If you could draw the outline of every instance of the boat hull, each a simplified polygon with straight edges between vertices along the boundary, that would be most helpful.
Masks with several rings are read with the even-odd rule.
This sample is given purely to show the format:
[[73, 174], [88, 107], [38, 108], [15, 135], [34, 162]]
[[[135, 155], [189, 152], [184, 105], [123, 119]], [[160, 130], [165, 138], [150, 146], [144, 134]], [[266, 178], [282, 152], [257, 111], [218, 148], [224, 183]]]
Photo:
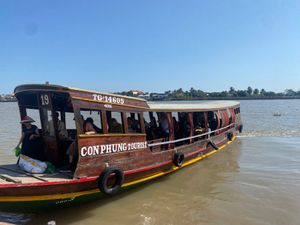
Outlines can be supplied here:
[[[0, 187], [1, 194], [6, 188], [5, 192], [10, 194], [0, 196], [0, 211], [13, 212], [32, 212], [43, 211], [51, 209], [72, 206], [99, 199], [109, 197], [101, 192], [97, 187], [97, 178], [90, 178], [88, 179], [82, 179], [82, 181], [78, 180], [70, 184], [67, 181], [63, 184], [59, 183], [50, 185], [40, 185], [38, 188], [40, 189], [39, 193], [48, 193], [56, 190], [56, 194], [29, 194], [37, 192], [32, 192], [25, 193], [23, 187], [23, 195], [15, 195], [11, 192], [18, 193], [16, 189], [22, 189], [22, 185], [16, 185], [16, 188], [12, 185], [5, 187]], [[188, 154], [189, 155], [180, 168], [173, 165], [167, 169], [162, 170], [150, 173], [146, 176], [143, 176], [138, 179], [126, 181], [122, 186], [121, 191], [122, 192], [139, 185], [152, 180], [171, 173], [204, 159], [224, 149], [228, 145], [235, 141], [236, 137], [233, 137], [231, 141], [224, 141], [218, 144], [218, 149], [214, 149], [210, 147], [204, 151], [203, 148]], [[80, 190], [80, 187], [84, 187], [84, 190], [79, 191], [69, 192], [70, 188], [60, 188], [65, 185], [71, 185], [71, 189]], [[93, 188], [88, 189], [86, 188], [89, 184]], [[9, 189], [14, 190], [15, 191], [10, 191]]]

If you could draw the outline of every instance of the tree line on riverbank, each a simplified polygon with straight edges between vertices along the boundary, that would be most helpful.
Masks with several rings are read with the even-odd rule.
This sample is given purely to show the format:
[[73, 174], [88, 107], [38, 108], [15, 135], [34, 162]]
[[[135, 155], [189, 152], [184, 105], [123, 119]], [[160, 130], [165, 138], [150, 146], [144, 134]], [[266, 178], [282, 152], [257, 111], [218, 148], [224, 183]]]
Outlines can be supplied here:
[[124, 95], [144, 98], [148, 100], [188, 100], [223, 99], [287, 99], [300, 98], [300, 91], [295, 91], [292, 89], [287, 89], [283, 92], [278, 93], [271, 91], [266, 91], [265, 89], [261, 89], [249, 87], [244, 90], [238, 90], [231, 86], [228, 91], [214, 92], [205, 92], [201, 90], [198, 90], [192, 87], [189, 91], [185, 91], [181, 88], [172, 91], [170, 90], [163, 93], [143, 93], [136, 91], [119, 92], [118, 94]]
[[[199, 89], [198, 90], [192, 87], [189, 91], [185, 91], [181, 88], [172, 91], [170, 90], [163, 93], [144, 93], [141, 91], [126, 91], [114, 93], [117, 94], [143, 98], [149, 100], [194, 100], [217, 99], [295, 99], [300, 99], [300, 91], [295, 91], [292, 89], [287, 89], [283, 92], [278, 93], [271, 91], [267, 91], [264, 89], [260, 89], [249, 87], [244, 90], [238, 90], [231, 86], [228, 91], [214, 92], [205, 92]], [[13, 102], [17, 100], [13, 95], [7, 94], [6, 95], [2, 94], [0, 97], [0, 102]]]

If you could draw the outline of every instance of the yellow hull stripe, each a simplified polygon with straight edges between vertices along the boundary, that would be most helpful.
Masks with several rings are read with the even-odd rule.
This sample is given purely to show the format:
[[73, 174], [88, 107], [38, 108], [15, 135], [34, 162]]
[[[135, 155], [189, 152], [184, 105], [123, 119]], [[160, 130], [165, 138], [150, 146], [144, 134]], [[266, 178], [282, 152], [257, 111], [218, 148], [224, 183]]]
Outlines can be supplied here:
[[[0, 197], [0, 203], [3, 202], [15, 202], [34, 201], [41, 201], [54, 200], [58, 200], [72, 198], [78, 197], [86, 195], [96, 194], [96, 193], [100, 192], [98, 188], [86, 191], [69, 193], [63, 194], [48, 195], [36, 196], [4, 196]], [[173, 166], [169, 171], [161, 172], [158, 173], [151, 176], [134, 181], [123, 184], [122, 187], [127, 187], [131, 186], [147, 181], [151, 180], [156, 178], [170, 173], [195, 163], [221, 150], [231, 143], [237, 138], [233, 137], [232, 141], [229, 141], [225, 144], [221, 146], [218, 150], [214, 150], [208, 153], [186, 162], [180, 167]]]
[[0, 198], [0, 203], [3, 202], [10, 202], [35, 201], [40, 201], [55, 200], [59, 200], [63, 199], [79, 197], [79, 196], [86, 195], [94, 194], [95, 193], [100, 192], [99, 189], [95, 189], [91, 190], [79, 192], [77, 192], [62, 194], [46, 195], [38, 196], [4, 196]]

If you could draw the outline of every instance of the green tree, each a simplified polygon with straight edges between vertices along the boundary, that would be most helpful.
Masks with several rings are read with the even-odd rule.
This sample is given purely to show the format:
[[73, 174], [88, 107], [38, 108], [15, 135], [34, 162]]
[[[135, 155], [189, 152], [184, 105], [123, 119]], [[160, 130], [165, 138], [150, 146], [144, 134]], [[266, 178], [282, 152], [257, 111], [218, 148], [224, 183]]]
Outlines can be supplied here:
[[251, 96], [253, 92], [253, 90], [250, 86], [247, 88], [247, 92], [249, 96]]
[[248, 95], [247, 90], [238, 90], [237, 92], [237, 96], [240, 97], [247, 97]]
[[197, 94], [197, 90], [196, 90], [192, 87], [191, 87], [189, 92], [191, 97], [193, 98], [198, 97]]
[[253, 92], [253, 95], [258, 96], [259, 95], [259, 91], [256, 87]]
[[235, 87], [230, 87], [229, 94], [231, 96], [236, 96], [237, 94], [235, 89], [233, 88]]
[[228, 97], [229, 95], [230, 94], [226, 91], [222, 91], [221, 93], [221, 97]]
[[265, 96], [271, 97], [275, 97], [276, 95], [276, 93], [271, 91], [268, 92], [267, 93], [266, 91]]
[[296, 92], [294, 90], [290, 89], [286, 89], [285, 91], [285, 95], [288, 96], [295, 96], [296, 94]]
[[266, 92], [265, 89], [261, 89], [260, 92], [260, 96], [265, 96]]

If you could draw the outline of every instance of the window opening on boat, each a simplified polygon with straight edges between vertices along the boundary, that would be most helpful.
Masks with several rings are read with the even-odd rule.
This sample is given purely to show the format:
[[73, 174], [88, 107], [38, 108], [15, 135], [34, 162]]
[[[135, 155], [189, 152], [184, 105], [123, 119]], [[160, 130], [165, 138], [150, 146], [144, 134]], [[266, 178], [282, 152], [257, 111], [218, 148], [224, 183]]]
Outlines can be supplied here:
[[[205, 123], [204, 112], [193, 112], [193, 120], [194, 130], [193, 135], [198, 135], [206, 132], [205, 125]], [[205, 138], [203, 135], [202, 137], [196, 138], [195, 141]]]
[[54, 123], [52, 117], [52, 111], [51, 109], [43, 108], [41, 110], [41, 116], [42, 120], [43, 128], [42, 130], [44, 135], [47, 136], [51, 137], [55, 137], [55, 132]]
[[40, 110], [36, 109], [27, 108], [26, 111], [26, 115], [30, 117], [34, 120], [35, 120], [35, 124], [41, 131], [41, 127], [40, 116], [39, 111]]
[[169, 124], [167, 116], [168, 115], [164, 112], [150, 112], [148, 113], [144, 113], [144, 117], [146, 124], [145, 123], [146, 128], [147, 140], [164, 139], [168, 139], [170, 131], [169, 130]]
[[158, 126], [157, 125], [157, 121], [156, 117], [155, 117], [153, 112], [144, 112], [143, 115], [145, 125], [146, 133], [146, 137], [147, 141], [150, 141], [155, 139], [155, 130], [156, 130]]
[[65, 123], [69, 138], [73, 140], [76, 138], [77, 131], [76, 129], [76, 125], [74, 121], [75, 120], [74, 116], [75, 116], [73, 112], [66, 112], [65, 115]]
[[107, 111], [106, 110], [106, 115], [108, 123], [108, 132], [111, 133], [125, 133], [124, 130], [124, 122], [123, 117], [121, 112]]
[[239, 107], [234, 109], [235, 114], [239, 114], [240, 112], [240, 108]]
[[[144, 112], [143, 115], [145, 123], [146, 137], [149, 144], [154, 143], [159, 143], [164, 141], [168, 141], [170, 137], [170, 124], [171, 118], [169, 118], [168, 113], [164, 112]], [[156, 147], [151, 150], [153, 151], [158, 151], [167, 149], [170, 147], [167, 145], [163, 145], [161, 146], [156, 146]]]
[[[21, 118], [28, 115], [35, 120], [35, 124], [39, 129], [40, 138], [39, 155], [26, 155], [28, 156], [43, 161], [48, 161], [54, 164], [58, 168], [68, 164], [68, 157], [67, 152], [70, 146], [73, 142], [77, 142], [76, 139], [77, 134], [75, 125], [73, 109], [69, 95], [66, 93], [38, 92], [25, 92], [17, 96], [21, 115]], [[69, 125], [72, 124], [72, 127], [67, 129], [65, 124]], [[70, 118], [66, 117], [66, 115], [70, 115]]]
[[142, 133], [141, 125], [141, 121], [139, 116], [138, 113], [131, 113], [127, 112], [126, 113], [125, 112], [127, 121], [128, 129], [128, 133]]
[[83, 128], [83, 132], [86, 134], [103, 134], [102, 121], [102, 115], [100, 110], [81, 109], [80, 112], [81, 115], [83, 119], [83, 125], [82, 123]]
[[[216, 113], [217, 112], [209, 111], [208, 114], [208, 125], [211, 131], [213, 131], [217, 129], [218, 125], [218, 119]], [[210, 134], [213, 135], [214, 135], [214, 133]]]
[[172, 112], [172, 119], [174, 134], [174, 138], [175, 140], [180, 138], [180, 129], [178, 119], [179, 121], [178, 117], [178, 113], [176, 112]]
[[[191, 130], [191, 125], [189, 119], [188, 113], [186, 112], [180, 112], [178, 113], [179, 123], [179, 138], [185, 138], [190, 136]], [[189, 140], [185, 140], [177, 143], [178, 147], [180, 145], [183, 145], [189, 143]]]
[[159, 127], [158, 125], [157, 135], [159, 138], [163, 138], [167, 140], [169, 137], [170, 132], [169, 128], [169, 124], [167, 116], [168, 115], [164, 112], [157, 112], [158, 117], [158, 121]]

